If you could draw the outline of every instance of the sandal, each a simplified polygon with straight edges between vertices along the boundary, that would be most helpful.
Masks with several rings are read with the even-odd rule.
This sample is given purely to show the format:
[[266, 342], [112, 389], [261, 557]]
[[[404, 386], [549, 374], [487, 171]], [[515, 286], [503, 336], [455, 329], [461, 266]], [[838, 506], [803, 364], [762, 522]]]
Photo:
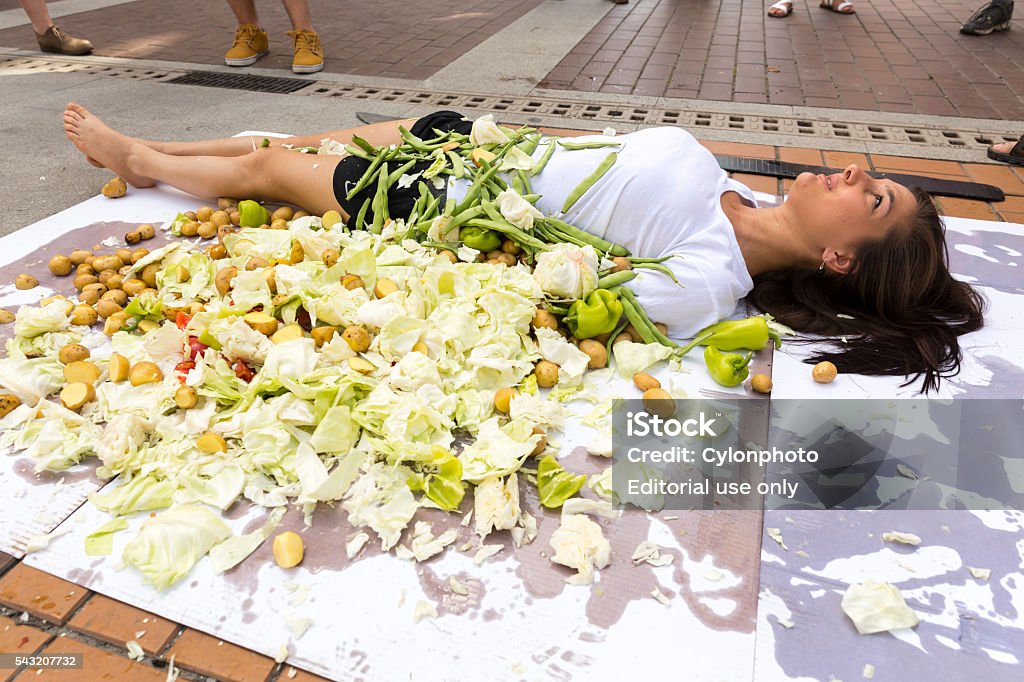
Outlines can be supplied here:
[[1007, 30], [1010, 26], [1010, 20], [1012, 15], [1013, 5], [1012, 1], [1008, 3], [1004, 2], [991, 1], [979, 9], [960, 29], [960, 33], [970, 35], [987, 35], [995, 31]]
[[1012, 148], [1009, 152], [1002, 152], [994, 150], [990, 145], [987, 151], [987, 156], [994, 160], [1014, 165], [1024, 165], [1024, 135]]
[[820, 7], [842, 14], [851, 14], [855, 13], [853, 3], [847, 0], [839, 0], [837, 3], [836, 0], [821, 0]]
[[[793, 6], [793, 2], [790, 0], [780, 0], [769, 6], [768, 17], [781, 18], [787, 17], [792, 12]], [[776, 10], [782, 13], [772, 14], [770, 10]]]

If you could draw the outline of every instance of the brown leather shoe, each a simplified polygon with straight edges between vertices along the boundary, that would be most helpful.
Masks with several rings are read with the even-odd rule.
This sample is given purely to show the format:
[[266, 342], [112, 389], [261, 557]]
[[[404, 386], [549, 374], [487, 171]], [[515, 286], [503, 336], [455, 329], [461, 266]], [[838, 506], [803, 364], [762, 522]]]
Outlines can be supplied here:
[[72, 37], [54, 24], [42, 35], [36, 34], [37, 41], [41, 50], [45, 52], [69, 55], [82, 55], [90, 53], [93, 49], [92, 43], [88, 40]]

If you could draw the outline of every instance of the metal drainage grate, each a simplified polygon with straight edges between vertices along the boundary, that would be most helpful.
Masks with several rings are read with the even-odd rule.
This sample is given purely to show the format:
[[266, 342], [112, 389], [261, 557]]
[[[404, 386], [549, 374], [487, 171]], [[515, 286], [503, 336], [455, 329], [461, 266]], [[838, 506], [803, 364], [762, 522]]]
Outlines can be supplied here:
[[310, 85], [314, 82], [298, 79], [261, 76], [257, 75], [196, 71], [189, 71], [183, 75], [165, 82], [218, 88], [235, 89], [268, 93], [290, 94]]

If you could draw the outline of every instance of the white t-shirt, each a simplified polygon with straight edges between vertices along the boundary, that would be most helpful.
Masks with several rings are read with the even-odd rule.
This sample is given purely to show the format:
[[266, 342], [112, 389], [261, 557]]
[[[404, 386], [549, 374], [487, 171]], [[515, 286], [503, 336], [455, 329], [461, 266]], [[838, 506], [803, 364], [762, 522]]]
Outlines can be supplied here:
[[[532, 191], [542, 195], [536, 204], [539, 211], [562, 219], [593, 234], [625, 246], [637, 258], [681, 254], [663, 263], [674, 271], [682, 288], [661, 272], [643, 269], [629, 284], [653, 322], [665, 322], [672, 337], [685, 338], [733, 313], [738, 302], [753, 286], [732, 227], [720, 205], [721, 194], [735, 190], [748, 205], [757, 206], [750, 189], [727, 177], [712, 154], [681, 128], [660, 127], [612, 137], [597, 135], [572, 138], [572, 142], [613, 141], [621, 146], [569, 151], [557, 146], [544, 170], [531, 179]], [[564, 215], [560, 212], [566, 197], [612, 152], [619, 152], [616, 162]], [[448, 194], [458, 200], [464, 196], [468, 182], [458, 181]], [[533, 156], [539, 160], [547, 142], [542, 143]]]

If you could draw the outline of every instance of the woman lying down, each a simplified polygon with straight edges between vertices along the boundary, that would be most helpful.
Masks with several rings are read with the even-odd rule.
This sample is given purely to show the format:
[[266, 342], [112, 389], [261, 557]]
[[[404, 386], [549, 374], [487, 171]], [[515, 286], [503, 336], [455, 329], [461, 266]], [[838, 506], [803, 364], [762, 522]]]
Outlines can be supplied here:
[[[743, 298], [798, 331], [847, 338], [847, 342], [818, 353], [812, 361], [832, 360], [842, 372], [922, 378], [925, 392], [959, 371], [961, 354], [958, 337], [982, 326], [983, 300], [977, 292], [950, 276], [943, 225], [927, 193], [871, 177], [854, 164], [833, 175], [800, 174], [781, 206], [759, 207], [749, 189], [728, 177], [709, 152], [684, 130], [663, 126], [609, 138], [603, 136], [574, 138], [571, 145], [615, 141], [616, 161], [562, 214], [567, 198], [599, 168], [612, 150], [608, 146], [568, 149], [556, 144], [542, 171], [530, 179], [538, 209], [629, 249], [634, 256], [654, 258], [676, 253], [685, 255], [666, 262], [683, 286], [653, 270], [630, 284], [652, 319], [667, 323], [670, 337], [683, 338], [731, 314]], [[65, 134], [93, 165], [109, 168], [137, 188], [163, 182], [195, 196], [238, 197], [298, 205], [318, 215], [333, 209], [348, 223], [376, 189], [369, 187], [348, 198], [371, 162], [357, 156], [297, 154], [291, 147], [318, 147], [326, 137], [347, 145], [355, 134], [375, 146], [403, 143], [399, 124], [421, 139], [435, 138], [437, 130], [470, 133], [473, 124], [455, 112], [437, 112], [423, 118], [269, 141], [269, 146], [256, 148], [249, 137], [193, 142], [150, 142], [117, 133], [81, 105], [70, 104], [64, 113]], [[415, 183], [409, 188], [392, 187], [387, 196], [392, 216], [411, 207], [419, 194]], [[470, 180], [449, 180], [431, 192], [460, 202], [470, 187]], [[541, 144], [532, 155], [538, 160], [549, 145]]]

